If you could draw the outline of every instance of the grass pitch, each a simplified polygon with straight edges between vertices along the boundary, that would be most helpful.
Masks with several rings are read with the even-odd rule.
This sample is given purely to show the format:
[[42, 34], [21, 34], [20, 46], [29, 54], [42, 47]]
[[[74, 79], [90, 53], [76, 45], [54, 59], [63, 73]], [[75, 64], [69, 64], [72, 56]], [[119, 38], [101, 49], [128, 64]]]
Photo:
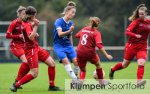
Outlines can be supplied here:
[[[47, 66], [45, 64], [41, 63], [40, 62], [39, 69], [39, 74], [37, 78], [28, 83], [24, 85], [23, 84], [23, 89], [19, 90], [15, 93], [10, 91], [9, 87], [11, 86], [14, 81], [16, 75], [19, 67], [21, 65], [18, 63], [3, 63], [1, 64], [0, 65], [0, 94], [65, 94], [65, 79], [69, 79], [69, 77], [62, 64], [56, 63], [56, 78], [55, 83], [56, 81], [56, 86], [58, 86], [63, 90], [61, 91], [48, 91], [48, 79]], [[137, 63], [131, 63], [128, 68], [125, 69], [117, 72], [115, 74], [115, 78], [118, 79], [136, 79]], [[108, 79], [108, 75], [109, 73], [110, 67], [117, 63], [118, 62], [104, 62], [103, 61], [102, 66], [105, 72], [105, 78]], [[93, 79], [93, 71], [95, 70], [95, 66], [91, 64], [87, 64], [87, 73], [86, 78], [89, 79]], [[145, 72], [144, 79], [150, 79], [150, 62], [147, 62], [145, 66]]]

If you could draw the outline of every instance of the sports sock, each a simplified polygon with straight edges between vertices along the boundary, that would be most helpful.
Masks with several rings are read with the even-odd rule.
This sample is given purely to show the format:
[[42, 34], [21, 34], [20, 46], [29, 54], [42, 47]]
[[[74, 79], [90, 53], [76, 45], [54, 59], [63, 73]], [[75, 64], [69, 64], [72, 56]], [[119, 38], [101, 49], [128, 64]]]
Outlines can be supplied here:
[[101, 67], [100, 69], [96, 69], [96, 71], [100, 84], [103, 84], [103, 71]]
[[55, 77], [55, 67], [50, 67], [49, 65], [48, 70], [49, 82], [50, 87], [51, 86], [55, 86], [55, 81], [54, 83]]
[[74, 66], [74, 72], [76, 76], [78, 76], [79, 68], [78, 66]]
[[137, 71], [137, 80], [142, 80], [144, 73], [144, 66], [140, 65], [139, 64]]
[[86, 72], [82, 71], [80, 71], [80, 80], [84, 80], [86, 75]]
[[29, 65], [27, 63], [23, 62], [21, 63], [23, 64], [21, 64], [19, 69], [18, 72], [17, 76], [16, 81], [18, 81], [27, 74], [30, 70]]
[[77, 78], [73, 70], [72, 69], [70, 64], [66, 64], [65, 67], [66, 70], [69, 75], [72, 79], [77, 79]]
[[123, 69], [122, 63], [120, 62], [118, 63], [112, 68], [111, 68], [113, 72], [119, 70]]
[[33, 79], [35, 78], [31, 75], [33, 74], [28, 74], [26, 75], [15, 84], [16, 87], [19, 87], [24, 84], [32, 80]]

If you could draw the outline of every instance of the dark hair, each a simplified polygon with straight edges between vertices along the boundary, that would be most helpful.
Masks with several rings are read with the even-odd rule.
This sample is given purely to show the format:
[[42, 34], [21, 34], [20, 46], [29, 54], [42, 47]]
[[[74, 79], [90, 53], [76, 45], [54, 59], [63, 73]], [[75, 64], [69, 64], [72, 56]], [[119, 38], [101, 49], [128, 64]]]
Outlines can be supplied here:
[[[145, 4], [141, 4], [137, 6], [137, 7], [133, 12], [133, 13], [129, 18], [130, 21], [132, 21], [138, 18], [139, 18], [138, 11], [141, 7], [146, 7]], [[146, 12], [148, 12], [147, 9]]]
[[61, 14], [65, 14], [65, 13], [73, 8], [76, 8], [76, 3], [72, 1], [69, 1], [67, 5], [64, 9], [63, 13]]
[[34, 15], [38, 12], [37, 11], [33, 6], [29, 6], [25, 9], [27, 10], [25, 11], [27, 15]]

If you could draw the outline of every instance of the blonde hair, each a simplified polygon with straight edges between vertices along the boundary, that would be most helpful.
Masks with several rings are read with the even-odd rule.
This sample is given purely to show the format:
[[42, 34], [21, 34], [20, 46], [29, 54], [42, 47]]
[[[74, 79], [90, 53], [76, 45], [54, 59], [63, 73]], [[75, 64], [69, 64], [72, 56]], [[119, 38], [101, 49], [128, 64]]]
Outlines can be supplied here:
[[26, 10], [26, 8], [22, 6], [19, 6], [19, 7], [16, 12], [18, 13], [22, 11], [22, 10]]
[[[146, 7], [145, 4], [141, 4], [137, 6], [137, 7], [133, 12], [133, 13], [129, 18], [130, 22], [131, 21], [135, 20], [140, 17], [139, 16], [138, 10], [142, 7]], [[148, 12], [147, 9], [146, 12]]]
[[63, 13], [60, 13], [64, 15], [67, 14], [65, 13], [72, 9], [75, 8], [76, 10], [76, 3], [72, 1], [69, 1], [67, 5], [64, 9]]
[[90, 26], [93, 27], [91, 28], [98, 27], [98, 25], [99, 25], [101, 21], [100, 18], [96, 17], [91, 17], [89, 18], [90, 22]]
[[22, 6], [19, 6], [19, 7], [16, 12], [17, 12], [17, 16], [19, 16], [19, 13], [23, 11], [24, 10], [26, 10], [26, 8]]

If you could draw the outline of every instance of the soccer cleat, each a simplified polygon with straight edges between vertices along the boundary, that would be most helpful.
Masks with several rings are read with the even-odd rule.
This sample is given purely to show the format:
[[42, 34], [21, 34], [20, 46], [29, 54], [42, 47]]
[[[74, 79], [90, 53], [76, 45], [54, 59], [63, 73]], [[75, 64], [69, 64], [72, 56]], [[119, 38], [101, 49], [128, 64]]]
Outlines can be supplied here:
[[114, 79], [114, 73], [111, 68], [109, 74], [109, 79], [112, 80]]
[[104, 82], [99, 84], [102, 86], [105, 86], [110, 84], [110, 82], [105, 80], [102, 81]]
[[17, 88], [14, 83], [11, 88], [10, 86], [10, 90], [13, 92], [17, 92]]
[[[21, 86], [16, 89], [23, 89]], [[16, 81], [12, 84], [16, 84], [17, 81]]]
[[146, 80], [142, 80], [137, 82], [137, 87], [144, 86], [146, 84]]
[[59, 87], [55, 86], [49, 86], [48, 91], [61, 91], [61, 89]]

